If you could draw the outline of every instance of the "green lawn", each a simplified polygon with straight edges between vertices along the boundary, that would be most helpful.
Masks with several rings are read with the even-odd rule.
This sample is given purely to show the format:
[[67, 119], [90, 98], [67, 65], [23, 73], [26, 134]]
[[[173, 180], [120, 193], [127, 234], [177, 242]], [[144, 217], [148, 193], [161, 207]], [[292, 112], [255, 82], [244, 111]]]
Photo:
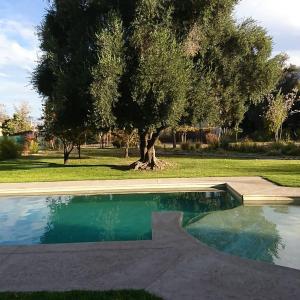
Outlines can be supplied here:
[[0, 293], [0, 300], [163, 300], [155, 296], [149, 294], [143, 291], [117, 291], [99, 292], [77, 291], [73, 291], [71, 292], [43, 292], [21, 293]]
[[71, 158], [69, 165], [63, 166], [62, 154], [58, 153], [49, 153], [43, 156], [34, 156], [26, 157], [17, 160], [0, 162], [0, 182], [23, 182], [46, 181], [73, 180], [112, 179], [144, 178], [183, 177], [201, 177], [224, 176], [262, 176], [281, 185], [292, 186], [300, 186], [300, 160], [271, 159], [265, 158], [261, 159], [223, 158], [204, 157], [199, 155], [185, 156], [160, 155], [160, 157], [173, 165], [167, 169], [162, 171], [146, 172], [128, 170], [128, 165], [135, 161], [135, 157], [128, 159], [123, 159], [121, 151], [113, 150], [83, 150], [83, 159]]

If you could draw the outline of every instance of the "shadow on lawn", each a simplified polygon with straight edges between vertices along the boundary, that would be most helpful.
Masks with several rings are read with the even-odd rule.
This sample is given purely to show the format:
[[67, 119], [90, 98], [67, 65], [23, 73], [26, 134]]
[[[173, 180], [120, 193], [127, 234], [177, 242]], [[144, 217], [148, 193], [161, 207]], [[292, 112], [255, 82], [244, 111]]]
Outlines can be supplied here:
[[28, 161], [26, 162], [22, 160], [23, 161], [9, 161], [1, 162], [0, 167], [0, 171], [15, 171], [22, 170], [45, 169], [55, 169], [53, 168], [62, 169], [77, 169], [97, 167], [100, 168], [109, 168], [113, 170], [124, 171], [129, 171], [130, 169], [129, 165], [124, 165], [102, 164], [82, 164], [74, 165], [70, 164], [64, 165], [61, 163], [52, 163], [40, 161]]

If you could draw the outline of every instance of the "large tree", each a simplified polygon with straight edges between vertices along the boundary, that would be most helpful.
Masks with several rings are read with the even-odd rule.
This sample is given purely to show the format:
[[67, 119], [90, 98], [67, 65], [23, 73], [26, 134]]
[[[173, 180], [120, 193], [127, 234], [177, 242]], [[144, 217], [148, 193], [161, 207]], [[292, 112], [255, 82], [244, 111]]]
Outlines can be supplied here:
[[80, 0], [53, 0], [39, 29], [39, 35], [41, 43], [42, 56], [38, 65], [33, 75], [33, 81], [34, 85], [38, 91], [44, 98], [44, 112], [45, 126], [44, 130], [50, 135], [54, 135], [60, 138], [64, 146], [64, 162], [67, 163], [71, 152], [76, 145], [82, 140], [85, 133], [90, 128], [90, 115], [92, 111], [92, 98], [90, 92], [90, 85], [92, 81], [91, 67], [95, 64], [96, 58], [94, 49], [95, 45], [95, 32], [99, 25], [100, 20], [100, 16], [97, 12], [98, 7], [96, 1]]
[[[154, 146], [162, 130], [183, 123], [197, 123], [208, 120], [213, 123], [225, 127], [238, 127], [248, 104], [257, 101], [272, 88], [278, 77], [280, 59], [270, 59], [272, 43], [265, 31], [251, 20], [247, 20], [241, 24], [237, 24], [232, 16], [237, 0], [101, 0], [54, 0], [40, 29], [41, 45], [44, 54], [34, 76], [35, 85], [45, 98], [47, 110], [51, 112], [49, 120], [52, 130], [72, 147], [80, 135], [88, 128], [99, 130], [107, 130], [112, 127], [137, 129], [140, 137], [140, 160], [131, 166], [137, 169], [160, 168], [163, 164], [156, 159]], [[65, 152], [65, 162], [68, 157], [68, 151]]]

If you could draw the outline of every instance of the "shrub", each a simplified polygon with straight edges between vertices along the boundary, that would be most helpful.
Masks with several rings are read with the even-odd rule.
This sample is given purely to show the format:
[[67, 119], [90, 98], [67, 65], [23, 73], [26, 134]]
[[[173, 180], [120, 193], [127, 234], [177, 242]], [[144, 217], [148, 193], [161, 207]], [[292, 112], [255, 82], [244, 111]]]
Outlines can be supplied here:
[[253, 140], [257, 142], [263, 142], [270, 141], [272, 140], [273, 142], [273, 137], [268, 131], [260, 130], [261, 131], [256, 131], [251, 134], [250, 137]]
[[264, 153], [271, 156], [288, 155], [296, 156], [300, 155], [300, 146], [298, 146], [294, 143], [289, 142], [289, 143], [280, 142], [270, 143], [260, 143], [248, 141], [243, 141], [245, 142], [235, 143], [230, 143], [228, 147], [229, 150], [234, 151], [245, 153]]
[[223, 135], [222, 137], [221, 135], [220, 141], [219, 143], [221, 148], [226, 149], [228, 149], [231, 142], [232, 144], [233, 140], [233, 137], [229, 135]]
[[198, 151], [199, 150], [202, 148], [202, 144], [199, 142], [198, 141], [195, 145], [195, 147]]
[[29, 144], [29, 145], [28, 149], [30, 154], [37, 154], [39, 150], [39, 145], [37, 141], [33, 140], [31, 140]]
[[190, 150], [191, 146], [191, 143], [189, 142], [184, 142], [186, 143], [181, 143], [181, 149], [185, 151], [186, 151]]
[[14, 159], [18, 158], [21, 154], [22, 149], [20, 148], [22, 147], [12, 140], [7, 138], [5, 138], [0, 141], [0, 159], [3, 160], [10, 159]]
[[295, 156], [300, 155], [300, 147], [295, 144], [296, 143], [289, 142], [287, 143], [273, 143], [272, 145], [272, 149], [276, 148], [279, 151], [283, 154], [286, 155], [290, 155]]
[[276, 150], [274, 149], [272, 150], [273, 149], [269, 150], [266, 154], [266, 155], [271, 156], [278, 156], [282, 155], [282, 154], [281, 150]]
[[155, 146], [157, 149], [161, 148], [159, 149], [165, 148], [165, 145], [159, 140], [161, 139], [158, 139], [155, 144]]
[[291, 149], [285, 153], [288, 155], [295, 156], [300, 156], [300, 148], [299, 146], [295, 146], [295, 147], [292, 148], [294, 149]]
[[219, 139], [217, 135], [212, 133], [208, 133], [207, 135], [206, 133], [206, 140], [207, 144], [211, 147], [209, 148], [218, 148], [219, 146]]
[[112, 144], [114, 147], [119, 149], [125, 146], [125, 144], [122, 140], [117, 138], [118, 139], [115, 139], [112, 143]]

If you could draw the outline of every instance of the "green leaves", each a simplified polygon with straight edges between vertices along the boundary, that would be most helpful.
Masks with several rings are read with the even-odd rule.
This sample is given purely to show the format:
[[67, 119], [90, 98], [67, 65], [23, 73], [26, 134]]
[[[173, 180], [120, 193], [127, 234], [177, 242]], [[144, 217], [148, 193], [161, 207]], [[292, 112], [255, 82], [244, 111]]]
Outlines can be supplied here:
[[141, 8], [149, 6], [149, 1], [141, 1], [140, 13], [134, 23], [134, 30], [132, 42], [134, 48], [139, 52], [137, 69], [132, 80], [133, 86], [132, 98], [137, 104], [141, 113], [137, 124], [143, 123], [143, 127], [148, 128], [166, 127], [175, 125], [183, 115], [186, 103], [187, 94], [190, 84], [190, 79], [191, 65], [184, 53], [182, 45], [176, 40], [176, 36], [171, 22], [170, 15], [171, 10], [166, 7], [164, 15], [168, 18], [163, 18], [161, 14], [161, 1], [156, 0], [154, 3], [157, 10], [156, 14], [151, 10]]
[[[200, 107], [208, 107], [202, 103], [210, 103], [211, 108], [218, 107], [210, 117], [205, 114], [199, 114], [198, 122], [205, 121], [210, 121], [212, 116], [214, 120], [218, 120], [217, 125], [225, 127], [237, 127], [242, 120], [249, 104], [260, 102], [266, 94], [273, 90], [280, 77], [282, 70], [282, 57], [276, 57], [271, 59], [272, 47], [272, 40], [263, 28], [259, 26], [252, 19], [248, 19], [238, 25], [232, 17], [231, 9], [233, 1], [225, 1], [219, 1], [219, 6], [213, 1], [207, 6], [206, 17], [198, 20], [198, 27], [202, 29], [202, 44], [200, 44], [198, 53], [193, 59], [197, 61], [195, 70], [199, 79], [194, 86], [196, 96]], [[202, 82], [207, 82], [206, 89], [207, 92], [202, 92], [203, 97], [200, 97], [199, 89], [201, 88]], [[195, 107], [195, 99], [190, 100]], [[211, 21], [207, 24], [207, 17]], [[212, 18], [213, 14], [217, 17]]]
[[119, 87], [120, 81], [126, 67], [125, 56], [125, 40], [122, 21], [116, 13], [112, 12], [108, 14], [106, 23], [96, 36], [98, 49], [97, 55], [98, 57], [98, 62], [92, 70], [93, 82], [91, 85], [91, 92], [93, 99], [94, 117], [98, 128], [105, 128], [110, 127], [114, 124], [115, 120], [112, 109], [118, 101], [120, 96]]

